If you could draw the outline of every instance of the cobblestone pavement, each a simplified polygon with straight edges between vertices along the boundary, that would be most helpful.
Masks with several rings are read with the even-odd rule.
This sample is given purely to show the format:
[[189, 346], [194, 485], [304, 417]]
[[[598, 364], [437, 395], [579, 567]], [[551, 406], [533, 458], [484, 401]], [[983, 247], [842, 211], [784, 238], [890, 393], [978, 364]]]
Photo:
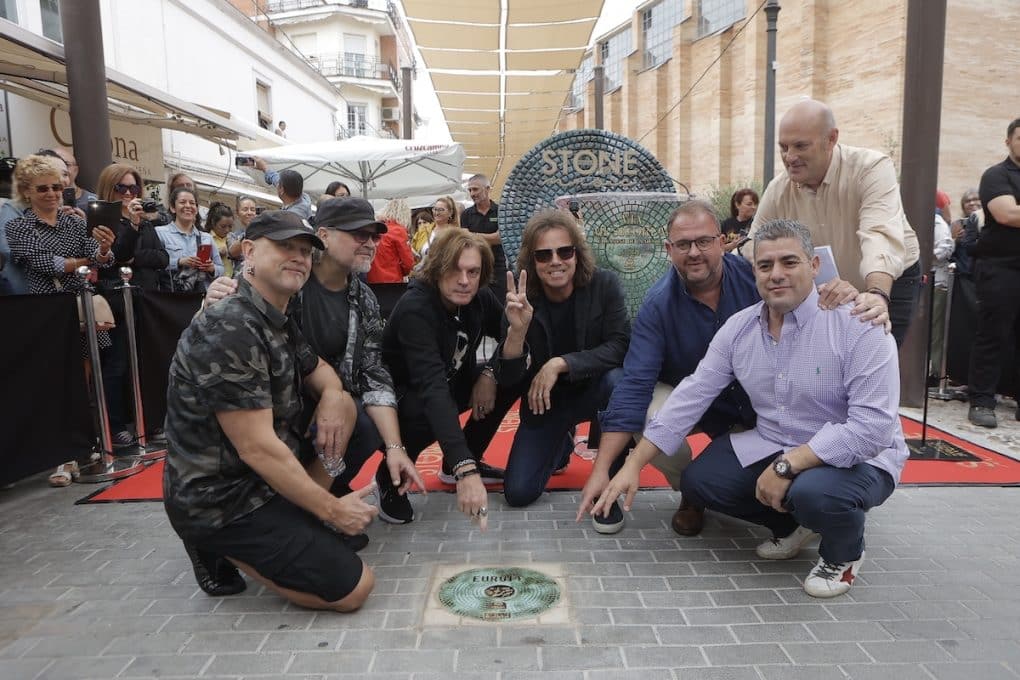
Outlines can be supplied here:
[[[804, 595], [799, 583], [816, 556], [810, 545], [794, 560], [776, 563], [757, 559], [752, 548], [764, 537], [761, 529], [712, 514], [700, 538], [677, 538], [667, 526], [678, 498], [670, 491], [641, 492], [622, 534], [596, 535], [588, 523], [574, 524], [576, 493], [550, 493], [529, 509], [510, 509], [492, 494], [490, 531], [482, 535], [456, 511], [451, 493], [413, 497], [421, 519], [405, 528], [374, 524], [364, 556], [379, 577], [376, 590], [363, 610], [350, 616], [299, 610], [253, 585], [241, 596], [211, 599], [196, 587], [187, 560], [158, 503], [72, 505], [92, 488], [48, 489], [43, 474], [0, 494], [0, 679], [73, 678], [436, 678], [535, 679], [668, 678], [711, 680], [869, 678], [990, 680], [1020, 676], [1020, 490], [1012, 488], [902, 488], [869, 515], [867, 557], [860, 579], [848, 596], [822, 602]], [[434, 568], [451, 562], [478, 565], [560, 564], [565, 568], [570, 625], [490, 624], [454, 627], [423, 626], [422, 616]], [[965, 429], [965, 405], [953, 402], [933, 406], [933, 414], [945, 429]], [[984, 434], [1009, 438], [1020, 429], [1004, 405], [1000, 431]]]

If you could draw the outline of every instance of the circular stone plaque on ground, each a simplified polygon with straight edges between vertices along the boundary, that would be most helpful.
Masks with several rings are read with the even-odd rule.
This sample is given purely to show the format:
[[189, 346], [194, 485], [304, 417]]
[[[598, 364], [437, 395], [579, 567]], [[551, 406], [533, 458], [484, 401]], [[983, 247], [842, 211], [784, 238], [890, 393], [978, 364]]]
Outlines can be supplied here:
[[507, 621], [537, 617], [557, 603], [560, 598], [560, 586], [551, 578], [537, 571], [517, 567], [501, 568], [492, 567], [466, 570], [446, 580], [439, 588], [438, 597], [441, 603], [454, 614], [486, 621]]

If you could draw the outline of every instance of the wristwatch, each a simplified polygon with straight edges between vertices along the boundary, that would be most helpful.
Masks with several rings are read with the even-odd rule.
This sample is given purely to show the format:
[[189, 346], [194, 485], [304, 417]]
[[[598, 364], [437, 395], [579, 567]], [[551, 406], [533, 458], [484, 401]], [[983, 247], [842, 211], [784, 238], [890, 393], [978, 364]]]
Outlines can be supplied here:
[[772, 468], [776, 475], [784, 479], [793, 480], [798, 474], [793, 470], [792, 466], [788, 460], [782, 456], [779, 456], [773, 461]]

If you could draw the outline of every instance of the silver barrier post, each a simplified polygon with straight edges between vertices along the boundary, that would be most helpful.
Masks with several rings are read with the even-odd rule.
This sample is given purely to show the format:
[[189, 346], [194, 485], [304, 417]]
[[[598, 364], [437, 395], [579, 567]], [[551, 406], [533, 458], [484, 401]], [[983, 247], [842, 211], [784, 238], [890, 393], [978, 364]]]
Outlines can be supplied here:
[[114, 456], [102, 375], [102, 369], [99, 351], [92, 287], [88, 280], [90, 269], [86, 265], [76, 269], [76, 274], [82, 282], [81, 302], [92, 368], [92, 386], [96, 407], [101, 450], [97, 453], [99, 458], [79, 468], [81, 473], [76, 481], [82, 483], [92, 483], [109, 481], [133, 475], [144, 469], [144, 465], [137, 456]]
[[945, 304], [944, 323], [942, 331], [942, 353], [939, 370], [939, 385], [937, 391], [931, 390], [930, 397], [945, 401], [962, 398], [959, 391], [949, 388], [947, 370], [951, 314], [956, 267], [956, 263], [950, 263], [948, 267], [947, 290]]
[[128, 342], [128, 352], [134, 408], [135, 429], [139, 446], [141, 450], [139, 457], [145, 461], [152, 461], [165, 458], [166, 452], [165, 447], [161, 447], [148, 451], [145, 430], [145, 423], [140, 382], [140, 368], [138, 358], [138, 350], [135, 315], [133, 308], [133, 291], [137, 288], [130, 284], [133, 274], [132, 268], [125, 266], [120, 268], [119, 272], [122, 283], [121, 289], [124, 305], [124, 320], [126, 324], [126, 335]]

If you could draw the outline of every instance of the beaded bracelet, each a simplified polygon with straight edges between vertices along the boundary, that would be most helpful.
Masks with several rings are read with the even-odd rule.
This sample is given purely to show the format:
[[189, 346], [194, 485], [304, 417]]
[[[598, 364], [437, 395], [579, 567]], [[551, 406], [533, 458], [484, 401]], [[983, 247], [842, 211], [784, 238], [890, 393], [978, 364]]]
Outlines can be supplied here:
[[891, 301], [889, 294], [880, 288], [876, 287], [871, 287], [865, 291], [879, 296], [883, 298], [885, 302], [887, 307], [888, 307]]
[[472, 475], [480, 475], [480, 471], [476, 468], [471, 468], [462, 472], [458, 471], [455, 471], [454, 476], [455, 480], [458, 482]]

